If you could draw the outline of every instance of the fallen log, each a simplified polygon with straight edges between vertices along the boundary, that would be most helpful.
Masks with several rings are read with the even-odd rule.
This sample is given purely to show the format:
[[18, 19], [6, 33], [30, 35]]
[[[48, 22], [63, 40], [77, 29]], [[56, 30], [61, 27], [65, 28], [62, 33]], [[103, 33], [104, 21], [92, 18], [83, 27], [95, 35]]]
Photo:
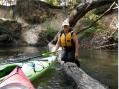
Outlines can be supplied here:
[[77, 67], [77, 65], [76, 64], [67, 62], [68, 63], [64, 63], [62, 64], [61, 62], [62, 69], [66, 75], [68, 79], [69, 81], [69, 79], [73, 81], [74, 82], [73, 85], [74, 83], [76, 84], [72, 86], [74, 86], [74, 89], [109, 89], [107, 87], [102, 84], [98, 81], [94, 79], [82, 70], [81, 68]]
[[[66, 75], [68, 80], [69, 80], [74, 83], [72, 83], [73, 85], [73, 89], [108, 89], [108, 87], [107, 87], [99, 82], [99, 81], [96, 80], [83, 71], [81, 68], [77, 67], [78, 66], [74, 63], [69, 62], [65, 63], [62, 61], [61, 60], [61, 53], [60, 52], [62, 51], [58, 52], [58, 62], [59, 62], [61, 67], [63, 71]], [[48, 45], [49, 47], [50, 52], [52, 49], [55, 45], [54, 45], [51, 43], [49, 43]]]

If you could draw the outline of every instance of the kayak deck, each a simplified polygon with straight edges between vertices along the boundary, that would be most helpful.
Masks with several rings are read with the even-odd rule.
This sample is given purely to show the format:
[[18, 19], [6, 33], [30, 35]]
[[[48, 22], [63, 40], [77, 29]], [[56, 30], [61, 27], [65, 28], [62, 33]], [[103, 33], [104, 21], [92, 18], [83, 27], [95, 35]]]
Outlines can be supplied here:
[[30, 61], [25, 63], [21, 63], [7, 64], [0, 66], [0, 80], [3, 80], [14, 68], [18, 65], [22, 67], [22, 70], [28, 78], [32, 81], [37, 78], [37, 77], [41, 75], [52, 65], [56, 58], [56, 56], [52, 56], [48, 57], [42, 58], [36, 61]]

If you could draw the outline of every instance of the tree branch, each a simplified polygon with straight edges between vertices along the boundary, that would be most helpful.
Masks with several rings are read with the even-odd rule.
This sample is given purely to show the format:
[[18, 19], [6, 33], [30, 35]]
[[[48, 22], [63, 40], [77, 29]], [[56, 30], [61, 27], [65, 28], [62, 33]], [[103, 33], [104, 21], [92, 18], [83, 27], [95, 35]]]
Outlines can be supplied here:
[[[88, 3], [90, 2], [84, 3], [82, 3], [77, 6], [71, 13], [67, 19], [69, 19], [69, 22], [72, 29], [76, 24], [78, 20], [79, 20], [84, 16], [85, 16], [86, 13], [91, 10], [108, 4], [115, 2], [112, 0], [95, 0], [95, 1]], [[58, 37], [57, 38], [58, 34], [62, 31], [60, 30], [51, 42], [51, 43], [56, 44], [57, 39]]]
[[119, 45], [116, 43], [111, 44], [102, 46], [96, 47], [93, 49], [99, 49], [109, 47], [113, 47]]
[[115, 4], [115, 2], [112, 3], [112, 4], [101, 16], [97, 19], [89, 26], [85, 28], [84, 28], [78, 32], [76, 33], [78, 34], [83, 31], [90, 28], [98, 21], [108, 12], [112, 9]]
[[106, 5], [114, 2], [113, 0], [108, 1], [110, 0], [97, 0], [90, 3], [88, 2], [86, 3], [82, 3], [77, 6], [76, 9], [74, 9], [71, 13], [68, 18], [69, 20], [70, 26], [73, 27], [75, 26], [78, 20], [84, 16], [85, 16], [85, 14], [89, 11], [98, 7]]

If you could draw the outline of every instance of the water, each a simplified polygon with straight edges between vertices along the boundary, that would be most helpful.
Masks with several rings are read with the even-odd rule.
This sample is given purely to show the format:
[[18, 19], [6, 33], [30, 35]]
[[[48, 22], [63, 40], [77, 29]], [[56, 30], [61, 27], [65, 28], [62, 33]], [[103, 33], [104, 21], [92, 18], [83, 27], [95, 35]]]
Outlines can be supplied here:
[[59, 65], [58, 67], [58, 64], [54, 64], [56, 65], [52, 66], [52, 68], [51, 68], [47, 71], [46, 71], [44, 75], [37, 79], [38, 80], [33, 81], [33, 83], [36, 89], [73, 89], [72, 83], [67, 81], [68, 80], [64, 77], [66, 77], [62, 71]]
[[[81, 67], [84, 71], [94, 78], [98, 80], [102, 83], [109, 87], [111, 89], [119, 89], [117, 88], [118, 82], [118, 71], [118, 56], [117, 51], [113, 50], [91, 50], [81, 49], [80, 51], [80, 55]], [[61, 70], [60, 66], [56, 63], [56, 64], [40, 77], [36, 80], [33, 83], [36, 89], [73, 89], [73, 88], [72, 84], [68, 81], [66, 79], [62, 71]], [[21, 47], [17, 48], [0, 48], [0, 62], [7, 60], [5, 58], [15, 55], [22, 54], [40, 53], [44, 48], [29, 47]]]
[[33, 54], [36, 55], [34, 54], [39, 54], [48, 48], [44, 47], [42, 48], [34, 47], [13, 47], [15, 48], [11, 47], [7, 47], [5, 48], [0, 48], [0, 58], [6, 58], [12, 56], [25, 55], [31, 56], [29, 55]]
[[81, 68], [91, 76], [96, 79], [100, 81], [102, 83], [108, 86], [109, 88], [110, 89], [118, 89], [118, 52], [114, 50], [96, 50], [90, 51], [92, 50], [87, 50], [83, 49], [85, 50], [81, 50], [80, 56], [81, 60]]

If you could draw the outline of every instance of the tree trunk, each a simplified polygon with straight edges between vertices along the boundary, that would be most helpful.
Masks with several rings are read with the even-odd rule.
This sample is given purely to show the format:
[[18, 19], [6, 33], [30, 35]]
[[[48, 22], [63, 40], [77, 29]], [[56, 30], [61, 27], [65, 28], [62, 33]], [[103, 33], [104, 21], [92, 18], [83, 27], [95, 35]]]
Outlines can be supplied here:
[[73, 27], [75, 26], [78, 20], [84, 16], [85, 16], [86, 13], [91, 10], [101, 6], [109, 4], [115, 2], [112, 0], [98, 0], [94, 1], [89, 3], [89, 2], [79, 4], [71, 13], [68, 18], [69, 20], [70, 26]]
[[[76, 24], [78, 20], [79, 20], [84, 16], [85, 16], [86, 13], [91, 10], [105, 5], [109, 4], [114, 2], [114, 0], [96, 0], [94, 1], [90, 2], [92, 1], [88, 2], [86, 0], [86, 3], [82, 3], [77, 6], [70, 14], [67, 18], [69, 20], [70, 26], [72, 29]], [[54, 44], [56, 44], [58, 34], [57, 34], [51, 42]], [[62, 31], [60, 30], [58, 33], [60, 33]]]

